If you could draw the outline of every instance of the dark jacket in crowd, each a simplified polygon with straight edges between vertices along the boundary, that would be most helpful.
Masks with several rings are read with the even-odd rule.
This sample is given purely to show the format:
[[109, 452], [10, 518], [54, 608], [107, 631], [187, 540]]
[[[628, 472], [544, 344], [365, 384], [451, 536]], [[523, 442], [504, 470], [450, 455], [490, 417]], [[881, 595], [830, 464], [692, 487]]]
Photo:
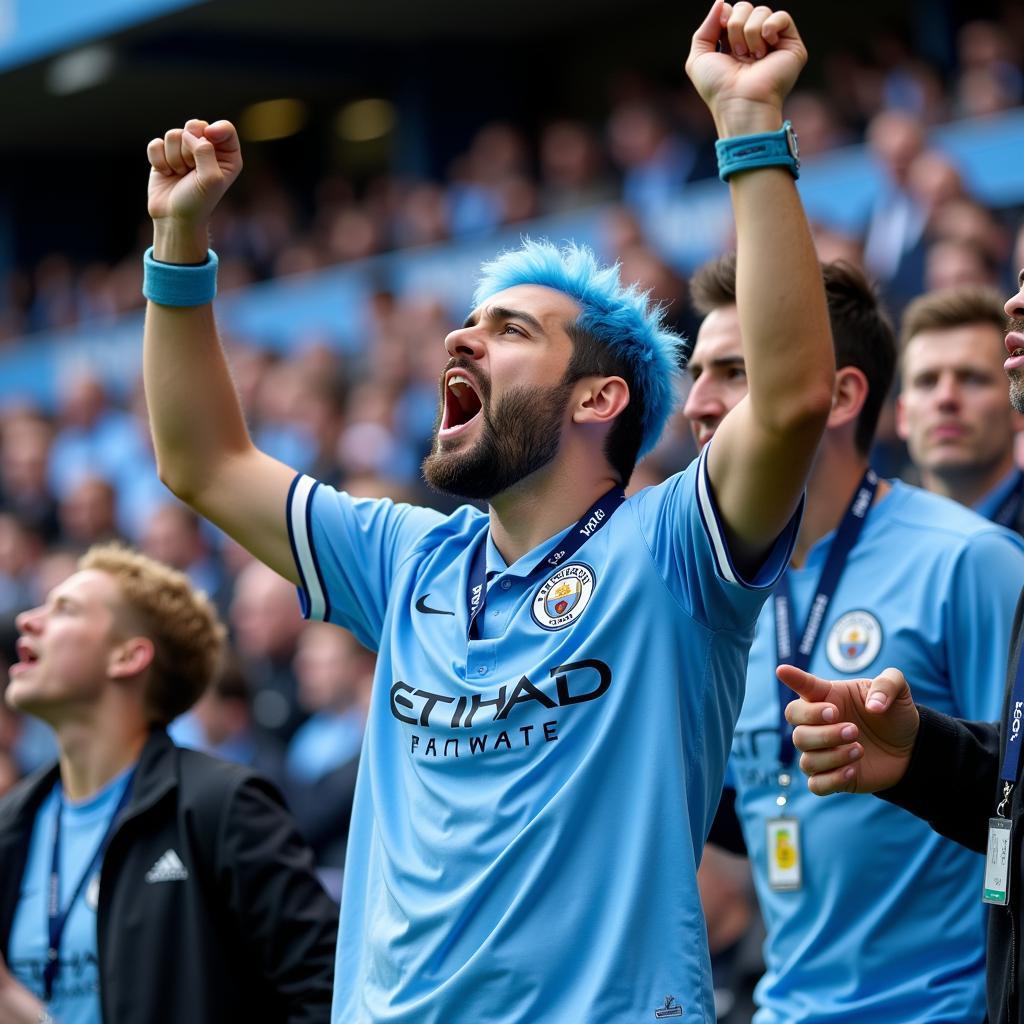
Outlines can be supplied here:
[[[1002, 725], [959, 720], [920, 706], [921, 723], [908, 770], [899, 785], [878, 795], [926, 820], [937, 832], [981, 854], [986, 854], [989, 817], [994, 816], [1002, 790], [1000, 782]], [[987, 1003], [989, 1024], [1024, 1024], [1024, 1003], [1021, 998], [1024, 873], [1020, 839], [1024, 833], [1024, 790], [1019, 774], [1006, 815], [1013, 821], [1008, 905], [989, 907], [987, 941]], [[1006, 712], [1024, 641], [1024, 595], [1017, 605], [1002, 721], [1006, 722]]]
[[[153, 733], [141, 754], [131, 794], [102, 863], [97, 921], [101, 1007], [103, 1024], [206, 1024], [253, 1021], [263, 1024], [313, 1024], [329, 1022], [338, 910], [319, 885], [312, 856], [273, 786], [245, 768], [174, 746], [162, 730]], [[35, 815], [58, 777], [56, 765], [24, 780], [0, 802], [0, 948], [6, 957]], [[177, 854], [176, 879], [152, 881], [152, 871], [169, 850]]]

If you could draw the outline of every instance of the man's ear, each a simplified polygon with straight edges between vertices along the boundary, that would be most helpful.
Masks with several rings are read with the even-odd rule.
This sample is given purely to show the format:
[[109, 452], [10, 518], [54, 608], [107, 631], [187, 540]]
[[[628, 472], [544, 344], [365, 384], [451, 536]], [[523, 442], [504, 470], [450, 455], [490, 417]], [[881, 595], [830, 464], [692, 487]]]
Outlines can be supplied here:
[[629, 403], [630, 397], [628, 384], [619, 375], [610, 377], [588, 377], [578, 382], [573, 415], [573, 422], [583, 424], [609, 424], [622, 413]]
[[867, 378], [863, 371], [855, 367], [847, 366], [837, 369], [834, 384], [832, 407], [827, 423], [827, 428], [834, 429], [852, 422], [856, 422], [867, 399], [869, 388]]
[[150, 638], [143, 636], [133, 636], [117, 644], [111, 652], [108, 667], [108, 674], [114, 679], [129, 679], [142, 673], [152, 664], [155, 657], [155, 645]]

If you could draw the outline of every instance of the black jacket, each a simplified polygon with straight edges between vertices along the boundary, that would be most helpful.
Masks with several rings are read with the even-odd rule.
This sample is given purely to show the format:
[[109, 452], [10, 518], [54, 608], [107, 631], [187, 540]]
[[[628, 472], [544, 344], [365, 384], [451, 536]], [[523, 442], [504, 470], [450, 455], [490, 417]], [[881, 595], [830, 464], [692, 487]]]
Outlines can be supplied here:
[[[987, 847], [988, 821], [994, 814], [1002, 788], [1000, 784], [1001, 725], [962, 721], [920, 706], [921, 723], [908, 770], [899, 785], [878, 795], [926, 820], [938, 832], [983, 855]], [[1024, 904], [1024, 864], [1021, 853], [1024, 830], [1024, 788], [1018, 775], [1008, 814], [1012, 822], [1012, 837], [1009, 906], [989, 908], [987, 943], [987, 1005], [990, 1024], [1024, 1024], [1024, 1002], [1021, 997], [1022, 957], [1022, 908]], [[1017, 607], [1013, 633], [1015, 639], [1009, 660], [1003, 722], [1022, 649], [1024, 622], [1024, 594]]]
[[[247, 769], [174, 746], [162, 730], [153, 733], [140, 756], [131, 797], [105, 855], [101, 871], [97, 927], [101, 1005], [104, 1024], [204, 1024], [255, 1021], [261, 1024], [329, 1022], [338, 911], [317, 882], [311, 855], [273, 787]], [[0, 947], [6, 957], [35, 815], [58, 776], [56, 766], [27, 778], [0, 802]], [[188, 878], [152, 878], [153, 867], [172, 849], [188, 873]]]

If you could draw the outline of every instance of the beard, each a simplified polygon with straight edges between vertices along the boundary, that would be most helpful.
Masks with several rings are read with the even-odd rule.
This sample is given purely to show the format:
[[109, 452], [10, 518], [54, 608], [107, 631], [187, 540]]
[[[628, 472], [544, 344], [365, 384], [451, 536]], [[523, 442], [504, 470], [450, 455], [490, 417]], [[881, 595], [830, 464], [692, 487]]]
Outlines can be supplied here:
[[[1024, 370], [1007, 370], [1007, 375], [1009, 383], [1009, 393], [1010, 403], [1017, 412], [1024, 413]], [[1024, 321], [1017, 319], [1011, 319], [1008, 324], [1007, 333], [1018, 332], [1024, 332]]]
[[482, 431], [476, 442], [466, 451], [443, 451], [438, 433], [444, 412], [444, 395], [434, 428], [434, 448], [422, 464], [423, 477], [430, 487], [442, 493], [470, 499], [488, 500], [512, 487], [551, 462], [558, 451], [565, 408], [574, 382], [564, 380], [559, 384], [544, 388], [517, 385], [510, 388], [492, 411], [490, 399], [490, 382], [484, 379], [480, 384]]

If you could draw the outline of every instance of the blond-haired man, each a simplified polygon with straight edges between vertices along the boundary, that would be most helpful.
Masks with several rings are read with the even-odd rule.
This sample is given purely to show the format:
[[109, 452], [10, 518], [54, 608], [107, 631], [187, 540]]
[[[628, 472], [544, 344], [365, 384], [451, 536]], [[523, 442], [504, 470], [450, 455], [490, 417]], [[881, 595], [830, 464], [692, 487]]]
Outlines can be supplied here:
[[11, 706], [51, 724], [59, 743], [59, 763], [28, 778], [0, 803], [0, 1019], [11, 1024], [55, 1019], [64, 1024], [247, 1020], [303, 1022], [328, 1021], [336, 911], [316, 880], [311, 857], [274, 789], [247, 770], [172, 745], [164, 727], [198, 698], [218, 669], [225, 632], [213, 608], [182, 574], [123, 547], [108, 545], [90, 549], [74, 574], [51, 591], [44, 605], [18, 615], [17, 659], [5, 696]]

